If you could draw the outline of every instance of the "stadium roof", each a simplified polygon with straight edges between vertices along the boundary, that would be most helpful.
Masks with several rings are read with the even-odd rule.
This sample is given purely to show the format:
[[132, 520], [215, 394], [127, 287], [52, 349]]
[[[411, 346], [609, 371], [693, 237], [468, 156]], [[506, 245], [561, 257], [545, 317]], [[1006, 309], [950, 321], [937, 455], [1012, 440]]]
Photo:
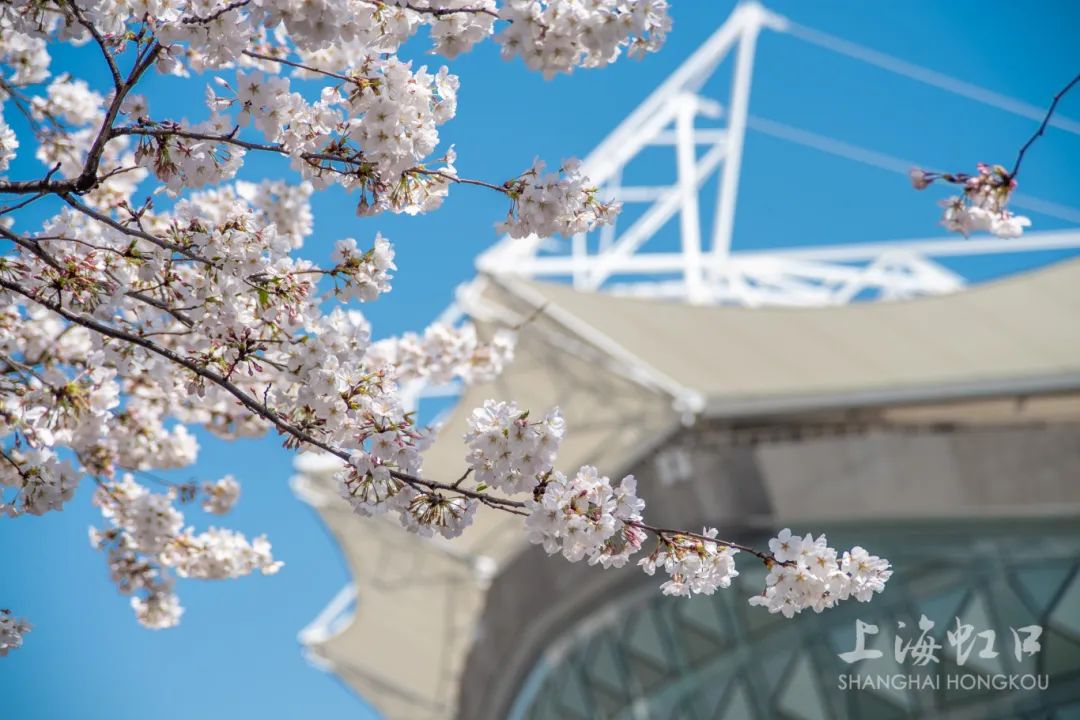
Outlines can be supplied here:
[[[801, 309], [705, 307], [577, 292], [567, 287], [510, 278], [490, 278], [463, 301], [483, 332], [520, 324], [516, 358], [495, 383], [468, 388], [445, 422], [440, 439], [425, 457], [425, 476], [451, 481], [461, 474], [466, 450], [461, 440], [469, 410], [491, 397], [516, 400], [522, 408], [561, 407], [569, 428], [558, 466], [568, 468], [592, 463], [609, 475], [628, 469], [682, 425], [703, 416], [736, 421], [856, 412], [870, 422], [1021, 422], [1080, 418], [1080, 261], [1073, 261], [948, 295], [901, 301]], [[459, 674], [479, 626], [488, 581], [524, 547], [517, 516], [481, 512], [463, 537], [450, 543], [409, 536], [393, 520], [358, 518], [334, 492], [310, 458], [295, 486], [319, 510], [345, 551], [359, 598], [354, 616], [336, 626], [318, 621], [302, 637], [314, 656], [357, 689], [385, 715], [394, 718], [446, 717], [454, 712]]]
[[949, 295], [923, 297], [904, 302], [881, 302], [818, 307], [768, 307], [749, 311], [736, 307], [709, 307], [578, 292], [564, 285], [517, 281], [492, 281], [494, 300], [526, 315], [532, 307], [618, 361], [634, 366], [646, 381], [682, 397], [691, 408], [700, 400], [707, 416], [735, 416], [817, 408], [886, 405], [988, 395], [1039, 394], [1077, 387], [1080, 377], [1080, 262], [1073, 261]]

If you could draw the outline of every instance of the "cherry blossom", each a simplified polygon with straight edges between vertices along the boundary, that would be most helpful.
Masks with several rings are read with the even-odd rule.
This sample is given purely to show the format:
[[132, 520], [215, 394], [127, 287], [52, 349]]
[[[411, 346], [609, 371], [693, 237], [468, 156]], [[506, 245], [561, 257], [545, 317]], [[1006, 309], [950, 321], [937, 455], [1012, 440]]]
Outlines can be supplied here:
[[[336, 478], [341, 497], [360, 515], [386, 514], [422, 537], [462, 535], [481, 509], [522, 515], [527, 538], [572, 561], [623, 568], [651, 534], [658, 546], [640, 565], [667, 572], [666, 594], [710, 593], [731, 583], [736, 551], [750, 552], [775, 570], [800, 564], [722, 540], [714, 528], [698, 534], [649, 526], [633, 476], [614, 483], [593, 467], [558, 470], [558, 448], [568, 430], [558, 409], [531, 413], [509, 401], [490, 400], [472, 414], [465, 440], [469, 450], [461, 469], [425, 468], [422, 460], [435, 432], [417, 424], [406, 390], [419, 382], [469, 384], [492, 381], [513, 358], [515, 330], [482, 331], [467, 321], [376, 339], [361, 307], [393, 291], [395, 248], [383, 234], [321, 237], [314, 251], [313, 193], [335, 186], [351, 194], [359, 215], [433, 212], [460, 186], [498, 193], [509, 209], [500, 229], [515, 237], [577, 234], [613, 222], [621, 207], [604, 199], [573, 158], [549, 172], [539, 159], [523, 172], [489, 180], [459, 176], [456, 150], [443, 136], [457, 112], [461, 79], [442, 64], [406, 58], [401, 51], [425, 27], [432, 52], [452, 58], [491, 37], [504, 53], [549, 76], [658, 50], [671, 26], [664, 0], [311, 0], [167, 0], [0, 3], [0, 97], [29, 128], [20, 136], [0, 117], [0, 386], [0, 510], [8, 523], [62, 509], [82, 484], [91, 486], [104, 526], [90, 530], [90, 543], [103, 553], [110, 577], [144, 627], [175, 627], [184, 613], [180, 597], [184, 579], [225, 579], [279, 571], [268, 540], [221, 527], [190, 527], [183, 508], [195, 503], [212, 516], [227, 515], [241, 493], [235, 477], [172, 483], [156, 472], [191, 467], [200, 455], [195, 431], [232, 441], [276, 432], [289, 449], [324, 452], [342, 462]], [[883, 588], [888, 564], [857, 548], [831, 562], [845, 579], [827, 598], [865, 598]], [[203, 98], [180, 117], [164, 116], [144, 91], [154, 75], [171, 75]], [[51, 49], [67, 42], [96, 51], [104, 83], [52, 68]], [[1020, 222], [1003, 214], [1006, 197], [993, 174], [971, 193], [969, 203], [996, 214], [1003, 233]], [[0, 649], [16, 648], [28, 626], [3, 614]], [[15, 150], [42, 163], [36, 176], [8, 178]], [[254, 157], [280, 161], [285, 176], [252, 178]], [[791, 595], [781, 577], [765, 593]]]
[[498, 228], [516, 239], [534, 234], [542, 237], [557, 234], [570, 236], [590, 230], [601, 224], [610, 223], [621, 207], [620, 203], [603, 203], [597, 197], [597, 191], [580, 172], [580, 163], [575, 159], [565, 160], [558, 173], [544, 173], [545, 164], [538, 158], [529, 170], [516, 180], [507, 184], [514, 203], [507, 218]]
[[284, 564], [273, 560], [270, 544], [264, 536], [259, 536], [249, 541], [238, 532], [220, 528], [212, 528], [195, 536], [190, 530], [173, 538], [162, 554], [161, 559], [164, 566], [174, 569], [178, 576], [206, 579], [220, 579], [241, 577], [257, 570], [265, 575], [275, 574]]
[[976, 174], [931, 172], [916, 167], [909, 170], [909, 179], [914, 189], [922, 191], [937, 181], [963, 186], [962, 194], [939, 202], [944, 209], [941, 224], [949, 230], [968, 237], [972, 232], [988, 232], [1001, 238], [1016, 238], [1021, 236], [1025, 227], [1032, 225], [1029, 218], [1012, 214], [1006, 207], [1017, 185], [1017, 178], [1027, 152], [1045, 132], [1061, 99], [1080, 82], [1080, 74], [1079, 73], [1055, 94], [1039, 126], [1020, 148], [1011, 169], [998, 165], [978, 164]]
[[541, 70], [547, 78], [559, 72], [570, 73], [575, 66], [596, 67], [612, 63], [625, 47], [633, 57], [655, 50], [661, 46], [671, 25], [665, 0], [597, 0], [593, 2], [568, 2], [564, 0], [507, 0], [499, 11], [500, 18], [511, 22], [496, 38], [503, 47], [504, 58], [519, 54], [530, 69]]
[[26, 621], [15, 618], [9, 609], [0, 609], [0, 657], [6, 656], [10, 650], [16, 649], [22, 646], [24, 635], [30, 631], [32, 627]]
[[12, 448], [0, 457], [0, 510], [10, 518], [23, 514], [42, 515], [49, 511], [62, 509], [63, 505], [73, 497], [79, 476], [69, 462], [60, 460], [56, 453], [47, 448], [38, 449], [30, 448], [22, 449]]
[[[576, 562], [587, 556], [591, 558], [602, 554], [609, 548], [608, 541], [628, 523], [641, 519], [637, 511], [645, 505], [634, 496], [634, 481], [632, 477], [625, 478], [620, 488], [621, 502], [607, 477], [601, 476], [594, 467], [584, 466], [570, 478], [556, 471], [542, 481], [533, 495], [539, 498], [525, 502], [530, 513], [525, 523], [530, 542], [541, 544], [550, 555], [560, 551], [567, 560]], [[632, 547], [633, 543], [628, 540], [627, 545]]]
[[765, 607], [772, 613], [780, 613], [789, 618], [810, 607], [817, 613], [851, 597], [863, 602], [869, 601], [874, 593], [882, 593], [886, 582], [892, 574], [890, 563], [886, 560], [869, 554], [866, 550], [858, 546], [838, 557], [837, 551], [827, 545], [827, 538], [823, 534], [815, 538], [811, 533], [802, 538], [785, 528], [768, 544], [773, 554], [764, 592], [749, 599], [750, 604]]
[[227, 475], [213, 483], [204, 483], [202, 487], [204, 498], [202, 505], [203, 510], [212, 514], [223, 515], [228, 513], [239, 498], [240, 492], [240, 486], [233, 476]]
[[701, 535], [659, 533], [656, 550], [638, 563], [648, 575], [653, 575], [658, 565], [669, 575], [669, 579], [661, 585], [661, 591], [666, 595], [688, 596], [700, 593], [710, 595], [717, 589], [729, 587], [733, 578], [739, 574], [735, 567], [734, 556], [740, 550], [714, 541], [718, 534], [717, 528], [705, 528]]
[[437, 383], [446, 383], [456, 378], [470, 384], [493, 380], [512, 359], [515, 340], [514, 332], [506, 330], [496, 331], [489, 341], [480, 340], [475, 327], [471, 322], [456, 327], [437, 322], [428, 327], [422, 335], [410, 332], [398, 337], [385, 339], [372, 344], [367, 355], [368, 361], [376, 365], [392, 365], [399, 382], [422, 379]]
[[998, 237], [1008, 238], [1019, 237], [1031, 223], [1029, 218], [1012, 214], [1006, 207], [1010, 197], [1016, 186], [1016, 179], [1002, 165], [991, 166], [980, 163], [974, 175], [929, 172], [915, 167], [908, 173], [912, 186], [918, 190], [925, 189], [936, 181], [962, 185], [964, 194], [940, 201], [944, 211], [941, 225], [950, 231], [960, 233], [966, 237], [975, 232], [989, 232]]
[[[175, 503], [185, 498], [185, 490], [172, 487], [161, 493], [152, 492], [134, 480], [132, 474], [125, 474], [120, 481], [100, 484], [94, 498], [109, 526], [103, 530], [91, 529], [90, 544], [107, 553], [111, 577], [121, 592], [132, 596], [132, 606], [140, 623], [152, 629], [168, 628], [178, 623], [183, 610], [173, 589], [175, 576], [183, 578], [222, 579], [240, 577], [259, 570], [263, 575], [276, 573], [282, 564], [273, 559], [269, 542], [262, 535], [250, 541], [233, 530], [214, 528], [196, 535], [191, 528], [184, 528], [185, 518]], [[204, 509], [220, 514], [233, 502], [240, 489], [233, 478], [227, 477], [205, 488]]]
[[393, 262], [394, 253], [389, 241], [377, 234], [373, 248], [364, 252], [359, 252], [356, 241], [351, 238], [340, 240], [335, 244], [333, 259], [336, 264], [330, 272], [332, 277], [344, 280], [344, 289], [335, 291], [337, 295], [343, 299], [356, 299], [362, 301], [372, 301], [381, 294], [390, 290], [390, 278], [389, 271], [397, 269]]
[[520, 410], [516, 404], [489, 400], [480, 408], [475, 409], [469, 419], [469, 432], [464, 436], [471, 452], [466, 460], [477, 482], [510, 493], [529, 491], [535, 486], [537, 477], [550, 471], [565, 431], [565, 423], [557, 407], [551, 410], [540, 421], [530, 421], [527, 413]]
[[14, 131], [4, 121], [2, 115], [0, 115], [0, 173], [5, 172], [8, 168], [12, 159], [14, 159], [19, 143]]

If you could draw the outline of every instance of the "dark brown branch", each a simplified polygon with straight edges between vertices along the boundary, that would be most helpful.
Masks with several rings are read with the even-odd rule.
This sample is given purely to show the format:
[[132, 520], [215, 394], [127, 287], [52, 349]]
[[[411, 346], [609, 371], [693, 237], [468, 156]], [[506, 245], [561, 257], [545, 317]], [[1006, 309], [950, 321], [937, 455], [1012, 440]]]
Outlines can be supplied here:
[[230, 11], [241, 8], [249, 4], [250, 0], [234, 0], [205, 17], [195, 16], [185, 17], [180, 21], [184, 24], [204, 24], [212, 22]]
[[1080, 82], [1080, 73], [1055, 95], [1039, 128], [1026, 142], [1020, 149], [1012, 170], [1009, 174], [1010, 179], [1014, 179], [1017, 175], [1026, 152], [1033, 144], [1037, 139], [1043, 135], [1052, 117], [1061, 98]]
[[83, 170], [78, 179], [85, 187], [76, 188], [82, 192], [90, 190], [102, 180], [96, 176], [105, 145], [113, 138], [112, 127], [127, 95], [154, 61], [162, 47], [154, 40], [138, 60], [128, 77], [117, 91], [107, 111], [100, 130], [90, 150]]
[[24, 248], [29, 252], [56, 270], [62, 269], [58, 262], [42, 249], [37, 242], [14, 233], [0, 225], [0, 236]]
[[[231, 135], [221, 135], [197, 132], [171, 127], [158, 128], [137, 126], [113, 128], [113, 136], [129, 135], [153, 137], [164, 137], [175, 136], [184, 138], [229, 144], [251, 150], [273, 152], [285, 155], [289, 154], [282, 144], [265, 144], [241, 140]], [[506, 194], [510, 191], [505, 185], [497, 185], [484, 181], [456, 176], [439, 170], [432, 170], [419, 166], [403, 171], [409, 175], [438, 177], [453, 183], [481, 187]], [[332, 154], [308, 152], [299, 156], [308, 162], [320, 160], [355, 164], [361, 162], [362, 152], [352, 156], [340, 156]]]
[[13, 205], [0, 208], [0, 216], [14, 212], [27, 206], [39, 199], [46, 196], [48, 193], [39, 192], [24, 200]]
[[[290, 435], [301, 442], [323, 450], [348, 463], [350, 456], [348, 452], [327, 443], [294, 426], [279, 414], [253, 397], [224, 376], [168, 348], [156, 344], [139, 335], [105, 324], [94, 319], [71, 311], [58, 302], [39, 296], [30, 289], [0, 277], [0, 286], [52, 311], [70, 321], [102, 335], [135, 345], [166, 359], [217, 385], [231, 394], [247, 409], [272, 424], [280, 433]], [[519, 510], [526, 506], [523, 502], [497, 497], [466, 489], [456, 488], [452, 485], [420, 478], [395, 470], [389, 470], [393, 477], [412, 486], [428, 491], [447, 491], [475, 499], [487, 505], [510, 511]]]
[[409, 174], [434, 176], [442, 178], [452, 183], [471, 185], [482, 187], [506, 194], [509, 192], [507, 187], [496, 185], [483, 181], [459, 177], [442, 171], [430, 170], [423, 168], [413, 168], [405, 172]]
[[31, 193], [55, 194], [75, 192], [83, 192], [92, 188], [96, 183], [96, 178], [91, 177], [84, 181], [82, 176], [70, 179], [55, 181], [48, 179], [43, 179], [28, 181], [0, 181], [0, 194], [26, 194]]
[[772, 554], [760, 551], [748, 546], [737, 543], [716, 538], [711, 538], [702, 534], [678, 530], [658, 528], [639, 521], [631, 521], [626, 524], [652, 533], [662, 540], [670, 540], [678, 536], [686, 537], [727, 547], [752, 554], [760, 559], [768, 566], [777, 562]]
[[82, 170], [77, 177], [58, 181], [51, 180], [49, 176], [40, 180], [26, 181], [0, 181], [0, 194], [52, 193], [56, 194], [89, 192], [103, 180], [97, 174], [106, 143], [114, 137], [113, 126], [122, 104], [127, 95], [154, 61], [162, 47], [154, 41], [144, 52], [139, 55], [133, 68], [128, 77], [116, 91], [97, 135], [89, 150]]
[[357, 83], [358, 79], [314, 67], [290, 60], [269, 55], [250, 50], [244, 50], [243, 54], [250, 57], [281, 64], [291, 67], [319, 74], [351, 83]]
[[[442, 17], [455, 14], [485, 14], [497, 19], [499, 18], [498, 12], [489, 8], [479, 7], [449, 8], [438, 8], [420, 7], [408, 2], [399, 1], [391, 5], [409, 10], [421, 14], [427, 14], [436, 17]], [[380, 0], [377, 4], [383, 4]]]
[[96, 26], [85, 17], [80, 9], [73, 0], [69, 4], [76, 19], [80, 25], [87, 29], [99, 47], [108, 66], [115, 90], [119, 92], [123, 86], [123, 82], [120, 72], [104, 38]]
[[210, 265], [209, 261], [193, 253], [189, 249], [177, 244], [135, 228], [122, 224], [110, 217], [99, 212], [80, 202], [67, 193], [61, 193], [61, 197], [65, 202], [78, 211], [112, 228], [130, 236], [145, 240], [160, 247], [180, 254], [192, 260]]
[[[156, 128], [148, 127], [119, 127], [112, 130], [113, 137], [128, 135], [154, 137], [166, 137], [173, 136], [196, 140], [201, 140], [228, 144], [251, 150], [271, 152], [288, 155], [287, 149], [281, 143], [273, 144], [256, 143], [239, 139], [232, 135], [221, 135], [197, 132], [171, 127]], [[361, 155], [349, 156], [342, 156], [326, 153], [316, 153], [311, 152], [301, 154], [301, 158], [308, 161], [321, 160], [350, 163], [357, 163], [361, 161]]]

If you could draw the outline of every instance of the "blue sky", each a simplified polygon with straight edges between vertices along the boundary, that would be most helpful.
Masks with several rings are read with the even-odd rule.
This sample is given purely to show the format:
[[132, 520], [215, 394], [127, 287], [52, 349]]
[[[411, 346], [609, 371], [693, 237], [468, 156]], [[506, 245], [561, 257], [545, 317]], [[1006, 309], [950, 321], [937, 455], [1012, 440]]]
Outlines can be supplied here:
[[[219, 583], [181, 582], [178, 588], [187, 611], [180, 628], [159, 632], [144, 631], [108, 581], [104, 559], [87, 545], [86, 529], [99, 520], [86, 484], [64, 513], [0, 521], [0, 544], [6, 556], [0, 582], [0, 603], [36, 625], [23, 648], [0, 661], [0, 694], [4, 716], [22, 720], [172, 718], [365, 718], [371, 711], [335, 678], [306, 665], [295, 635], [349, 579], [340, 553], [313, 511], [294, 498], [287, 485], [292, 459], [274, 437], [228, 445], [200, 433], [203, 451], [198, 464], [173, 478], [214, 478], [231, 471], [243, 482], [244, 493], [229, 523], [248, 533], [268, 533], [285, 568], [279, 575]], [[756, 58], [751, 114], [938, 168], [970, 169], [980, 160], [1009, 163], [1035, 123], [832, 54], [786, 35], [765, 33]], [[539, 155], [552, 162], [571, 155], [584, 156], [725, 19], [732, 2], [675, 1], [675, 27], [660, 54], [546, 82], [516, 62], [504, 63], [490, 43], [448, 64], [462, 79], [458, 117], [443, 128], [443, 141], [456, 143], [461, 175], [492, 180], [511, 178]], [[1041, 107], [1080, 69], [1080, 50], [1070, 29], [1080, 27], [1080, 6], [1070, 2], [1011, 3], [982, 1], [883, 3], [786, 0], [770, 7], [805, 25]], [[734, 244], [738, 249], [928, 237], [937, 234], [937, 192], [914, 193], [903, 177], [751, 132], [747, 137]], [[352, 235], [365, 244], [381, 229], [397, 246], [399, 273], [391, 295], [364, 309], [381, 335], [422, 328], [449, 302], [454, 287], [471, 276], [473, 257], [496, 239], [492, 225], [506, 210], [501, 198], [484, 190], [455, 187], [443, 211], [424, 217], [356, 218], [355, 200], [333, 190], [315, 198], [316, 235], [304, 252], [315, 260], [327, 258], [334, 239]], [[1080, 137], [1052, 128], [1025, 159], [1020, 191], [1057, 204], [1080, 206]], [[156, 78], [148, 92], [153, 115], [202, 117], [201, 84], [183, 85]], [[1065, 252], [968, 260], [955, 266], [974, 280], [984, 280], [1057, 259]], [[96, 83], [104, 79], [98, 58], [79, 50], [61, 54], [53, 68], [90, 67]], [[283, 163], [251, 161], [243, 177], [288, 176]], [[40, 177], [43, 168], [28, 154], [16, 161], [10, 178]], [[1061, 116], [1080, 119], [1080, 90], [1060, 103]], [[1071, 223], [1031, 212], [1036, 229], [1063, 229]], [[444, 61], [423, 55], [417, 43], [415, 61], [436, 66]]]

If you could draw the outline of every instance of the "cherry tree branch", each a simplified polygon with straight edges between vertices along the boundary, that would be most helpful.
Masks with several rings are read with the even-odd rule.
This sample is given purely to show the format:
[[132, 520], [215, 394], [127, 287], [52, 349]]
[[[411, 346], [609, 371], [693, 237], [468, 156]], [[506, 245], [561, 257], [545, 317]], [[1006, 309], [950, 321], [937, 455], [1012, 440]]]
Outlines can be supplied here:
[[[0, 286], [50, 310], [71, 322], [108, 337], [135, 345], [164, 358], [215, 384], [233, 395], [246, 409], [273, 425], [280, 433], [292, 436], [295, 440], [324, 451], [349, 464], [350, 452], [324, 441], [297, 427], [276, 411], [241, 388], [227, 377], [140, 335], [109, 325], [66, 308], [61, 302], [42, 297], [28, 288], [0, 277]], [[468, 476], [468, 472], [453, 483], [438, 482], [390, 469], [392, 477], [426, 493], [447, 492], [475, 500], [491, 508], [527, 517], [525, 502], [461, 487], [462, 481]], [[768, 566], [776, 562], [772, 555], [745, 545], [691, 532], [656, 527], [640, 521], [629, 521], [627, 525], [649, 532], [663, 542], [669, 542], [678, 537], [691, 538], [699, 541], [728, 547], [752, 554]]]
[[[443, 17], [455, 14], [485, 14], [497, 19], [500, 17], [498, 11], [483, 7], [441, 8], [421, 7], [409, 2], [400, 0], [393, 5], [421, 14], [427, 14], [436, 17]], [[384, 4], [383, 0], [366, 0], [375, 4]]]
[[[232, 134], [226, 135], [198, 132], [183, 129], [179, 127], [158, 127], [127, 126], [113, 128], [112, 133], [113, 137], [127, 135], [153, 137], [176, 137], [228, 144], [250, 150], [270, 152], [288, 156], [289, 152], [281, 143], [258, 143], [239, 139]], [[462, 177], [442, 171], [417, 166], [404, 171], [409, 175], [438, 177], [452, 183], [486, 188], [504, 194], [509, 194], [509, 189], [504, 185], [498, 185], [486, 181]], [[306, 161], [325, 161], [357, 164], [363, 160], [362, 150], [353, 155], [339, 155], [322, 152], [305, 152], [298, 156]]]
[[78, 23], [86, 29], [91, 35], [100, 49], [109, 69], [115, 91], [119, 93], [123, 86], [123, 81], [118, 67], [111, 53], [108, 48], [105, 38], [94, 24], [88, 20], [74, 1], [72, 0], [69, 5]]
[[[252, 396], [226, 377], [168, 348], [149, 341], [143, 336], [105, 324], [92, 318], [70, 310], [59, 302], [46, 298], [19, 284], [0, 277], [0, 286], [52, 311], [70, 321], [102, 335], [133, 344], [162, 357], [217, 385], [231, 394], [247, 409], [275, 426], [281, 433], [290, 435], [297, 440], [327, 452], [346, 462], [350, 460], [350, 453], [323, 441], [290, 423], [281, 415]], [[429, 480], [391, 469], [391, 475], [397, 479], [415, 486], [438, 490], [452, 491], [501, 508], [517, 509], [526, 507], [523, 502], [491, 496], [481, 493], [455, 487], [451, 484]]]
[[184, 24], [207, 24], [217, 19], [230, 11], [242, 8], [249, 4], [250, 0], [235, 0], [218, 9], [209, 15], [202, 17], [196, 15], [183, 18], [180, 22]]
[[1019, 171], [1022, 162], [1026, 153], [1036, 140], [1043, 135], [1052, 117], [1061, 98], [1080, 82], [1080, 73], [1054, 96], [1046, 114], [1037, 130], [1025, 143], [1020, 149], [1012, 169], [1009, 174], [1010, 178], [1015, 179]]
[[703, 534], [679, 530], [660, 528], [638, 521], [626, 521], [626, 524], [652, 533], [662, 540], [670, 540], [676, 536], [686, 537], [727, 547], [754, 555], [763, 561], [767, 566], [777, 562], [772, 554], [757, 550], [749, 546], [730, 541], [710, 537]]
[[70, 193], [60, 193], [61, 199], [76, 210], [124, 234], [144, 240], [164, 249], [178, 253], [194, 261], [210, 265], [210, 261], [195, 254], [185, 247], [128, 225], [123, 224], [75, 199]]
[[249, 57], [277, 63], [280, 64], [337, 79], [345, 82], [354, 83], [358, 82], [357, 78], [351, 78], [345, 75], [325, 70], [298, 62], [289, 60], [285, 58], [269, 55], [248, 49], [244, 49], [243, 54]]
[[0, 194], [22, 194], [33, 193], [58, 194], [78, 192], [83, 193], [90, 191], [102, 181], [97, 173], [106, 144], [114, 137], [113, 126], [121, 106], [127, 95], [154, 61], [162, 48], [155, 40], [137, 56], [135, 64], [125, 81], [116, 90], [97, 134], [89, 150], [81, 172], [77, 177], [61, 180], [51, 180], [52, 170], [44, 179], [28, 181], [0, 181]]

